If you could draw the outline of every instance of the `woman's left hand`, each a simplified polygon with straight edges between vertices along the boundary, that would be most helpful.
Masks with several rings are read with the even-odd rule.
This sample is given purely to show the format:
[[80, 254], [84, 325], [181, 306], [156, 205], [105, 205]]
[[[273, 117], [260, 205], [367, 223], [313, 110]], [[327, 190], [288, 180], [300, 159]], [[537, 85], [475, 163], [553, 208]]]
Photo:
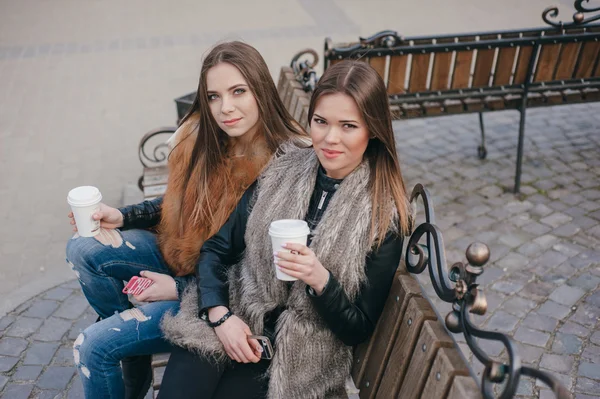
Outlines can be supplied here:
[[305, 245], [293, 243], [285, 243], [284, 248], [292, 251], [291, 253], [286, 251], [280, 251], [275, 253], [276, 257], [275, 262], [277, 266], [284, 273], [297, 278], [313, 288], [317, 295], [321, 294], [329, 278], [329, 271], [325, 269], [312, 250]]
[[150, 271], [140, 271], [140, 276], [153, 280], [155, 282], [140, 294], [134, 297], [137, 301], [144, 302], [152, 302], [164, 300], [177, 300], [178, 296], [175, 281], [170, 275], [152, 272]]

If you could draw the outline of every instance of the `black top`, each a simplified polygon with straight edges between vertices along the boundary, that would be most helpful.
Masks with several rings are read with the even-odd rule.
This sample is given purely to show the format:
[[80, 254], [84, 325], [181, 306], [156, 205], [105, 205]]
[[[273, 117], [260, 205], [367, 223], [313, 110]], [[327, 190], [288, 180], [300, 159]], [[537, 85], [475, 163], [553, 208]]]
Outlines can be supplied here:
[[[351, 302], [335, 277], [331, 274], [328, 282], [321, 295], [317, 296], [307, 286], [307, 293], [316, 309], [334, 334], [347, 345], [356, 345], [366, 340], [371, 334], [383, 309], [395, 272], [399, 263], [402, 249], [402, 237], [389, 232], [382, 244], [367, 256], [365, 273], [368, 282], [362, 286], [357, 299]], [[227, 268], [241, 260], [245, 246], [244, 235], [249, 214], [249, 206], [256, 187], [256, 182], [245, 193], [232, 214], [220, 231], [204, 243], [197, 268], [199, 312], [203, 314], [207, 309], [217, 306], [229, 306], [229, 297], [227, 283]], [[306, 217], [307, 221], [312, 228], [317, 225], [335, 192], [335, 185], [341, 182], [328, 177], [320, 170]], [[266, 315], [265, 327], [271, 327], [276, 321], [276, 317]], [[324, 191], [328, 193], [322, 201]]]

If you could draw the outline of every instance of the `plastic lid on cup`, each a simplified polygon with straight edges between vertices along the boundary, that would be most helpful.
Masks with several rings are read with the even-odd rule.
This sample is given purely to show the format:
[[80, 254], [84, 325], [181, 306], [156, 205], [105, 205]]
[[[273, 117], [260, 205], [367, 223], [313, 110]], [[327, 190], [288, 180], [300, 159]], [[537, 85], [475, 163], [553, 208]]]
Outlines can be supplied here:
[[70, 190], [67, 197], [67, 201], [69, 205], [74, 206], [83, 207], [93, 205], [98, 203], [102, 200], [102, 196], [98, 188], [91, 186], [81, 186]]
[[283, 237], [295, 237], [309, 234], [310, 230], [307, 223], [303, 220], [291, 219], [284, 219], [275, 221], [270, 224], [269, 233], [271, 235]]

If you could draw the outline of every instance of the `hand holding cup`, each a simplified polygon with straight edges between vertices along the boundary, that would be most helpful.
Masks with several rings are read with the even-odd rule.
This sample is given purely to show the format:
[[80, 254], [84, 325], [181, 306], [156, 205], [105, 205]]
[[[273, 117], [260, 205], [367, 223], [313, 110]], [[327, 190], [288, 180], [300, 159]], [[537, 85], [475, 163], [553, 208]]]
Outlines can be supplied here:
[[323, 290], [329, 278], [329, 272], [321, 263], [312, 250], [305, 245], [294, 243], [287, 243], [282, 246], [292, 252], [284, 251], [275, 252], [275, 263], [278, 270], [292, 277], [299, 279], [311, 287], [319, 295]]
[[[123, 226], [123, 216], [121, 212], [117, 209], [109, 206], [103, 203], [98, 203], [98, 210], [92, 214], [92, 220], [100, 222], [100, 227], [107, 229], [114, 229], [119, 228]], [[78, 231], [77, 227], [72, 210], [67, 216], [71, 219], [70, 224], [74, 226], [72, 231]]]

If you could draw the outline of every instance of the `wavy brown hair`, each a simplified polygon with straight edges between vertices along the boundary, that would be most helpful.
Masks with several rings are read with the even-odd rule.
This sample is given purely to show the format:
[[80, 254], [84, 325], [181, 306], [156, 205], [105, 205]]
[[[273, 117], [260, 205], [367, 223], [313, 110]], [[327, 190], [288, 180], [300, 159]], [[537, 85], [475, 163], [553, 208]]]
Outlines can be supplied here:
[[[208, 222], [214, 221], [219, 204], [211, 198], [211, 177], [221, 166], [226, 156], [229, 145], [229, 136], [218, 126], [209, 108], [206, 77], [209, 70], [220, 63], [227, 63], [237, 68], [245, 79], [258, 104], [259, 114], [259, 129], [253, 140], [265, 140], [269, 150], [274, 153], [283, 142], [295, 137], [306, 136], [306, 133], [299, 128], [283, 104], [278, 93], [265, 61], [258, 51], [250, 45], [237, 41], [218, 44], [208, 53], [203, 62], [196, 96], [186, 116], [181, 121], [181, 126], [193, 116], [199, 118], [195, 131], [197, 135], [182, 188], [185, 194], [190, 179], [197, 179], [197, 201], [192, 217], [195, 221], [202, 220]], [[184, 215], [180, 215], [180, 225], [185, 224]], [[218, 176], [229, 180], [231, 176]], [[231, 187], [230, 183], [224, 186]]]
[[409, 204], [396, 150], [396, 145], [392, 125], [392, 121], [385, 84], [377, 72], [365, 62], [347, 60], [335, 64], [326, 70], [318, 82], [310, 102], [308, 117], [311, 122], [316, 103], [324, 95], [340, 93], [350, 96], [356, 103], [364, 119], [371, 138], [366, 149], [364, 156], [369, 161], [371, 168], [370, 182], [372, 193], [372, 209], [371, 230], [377, 242], [381, 243], [389, 230], [395, 205], [398, 212], [400, 233], [407, 236], [410, 232], [411, 215], [409, 209]]

